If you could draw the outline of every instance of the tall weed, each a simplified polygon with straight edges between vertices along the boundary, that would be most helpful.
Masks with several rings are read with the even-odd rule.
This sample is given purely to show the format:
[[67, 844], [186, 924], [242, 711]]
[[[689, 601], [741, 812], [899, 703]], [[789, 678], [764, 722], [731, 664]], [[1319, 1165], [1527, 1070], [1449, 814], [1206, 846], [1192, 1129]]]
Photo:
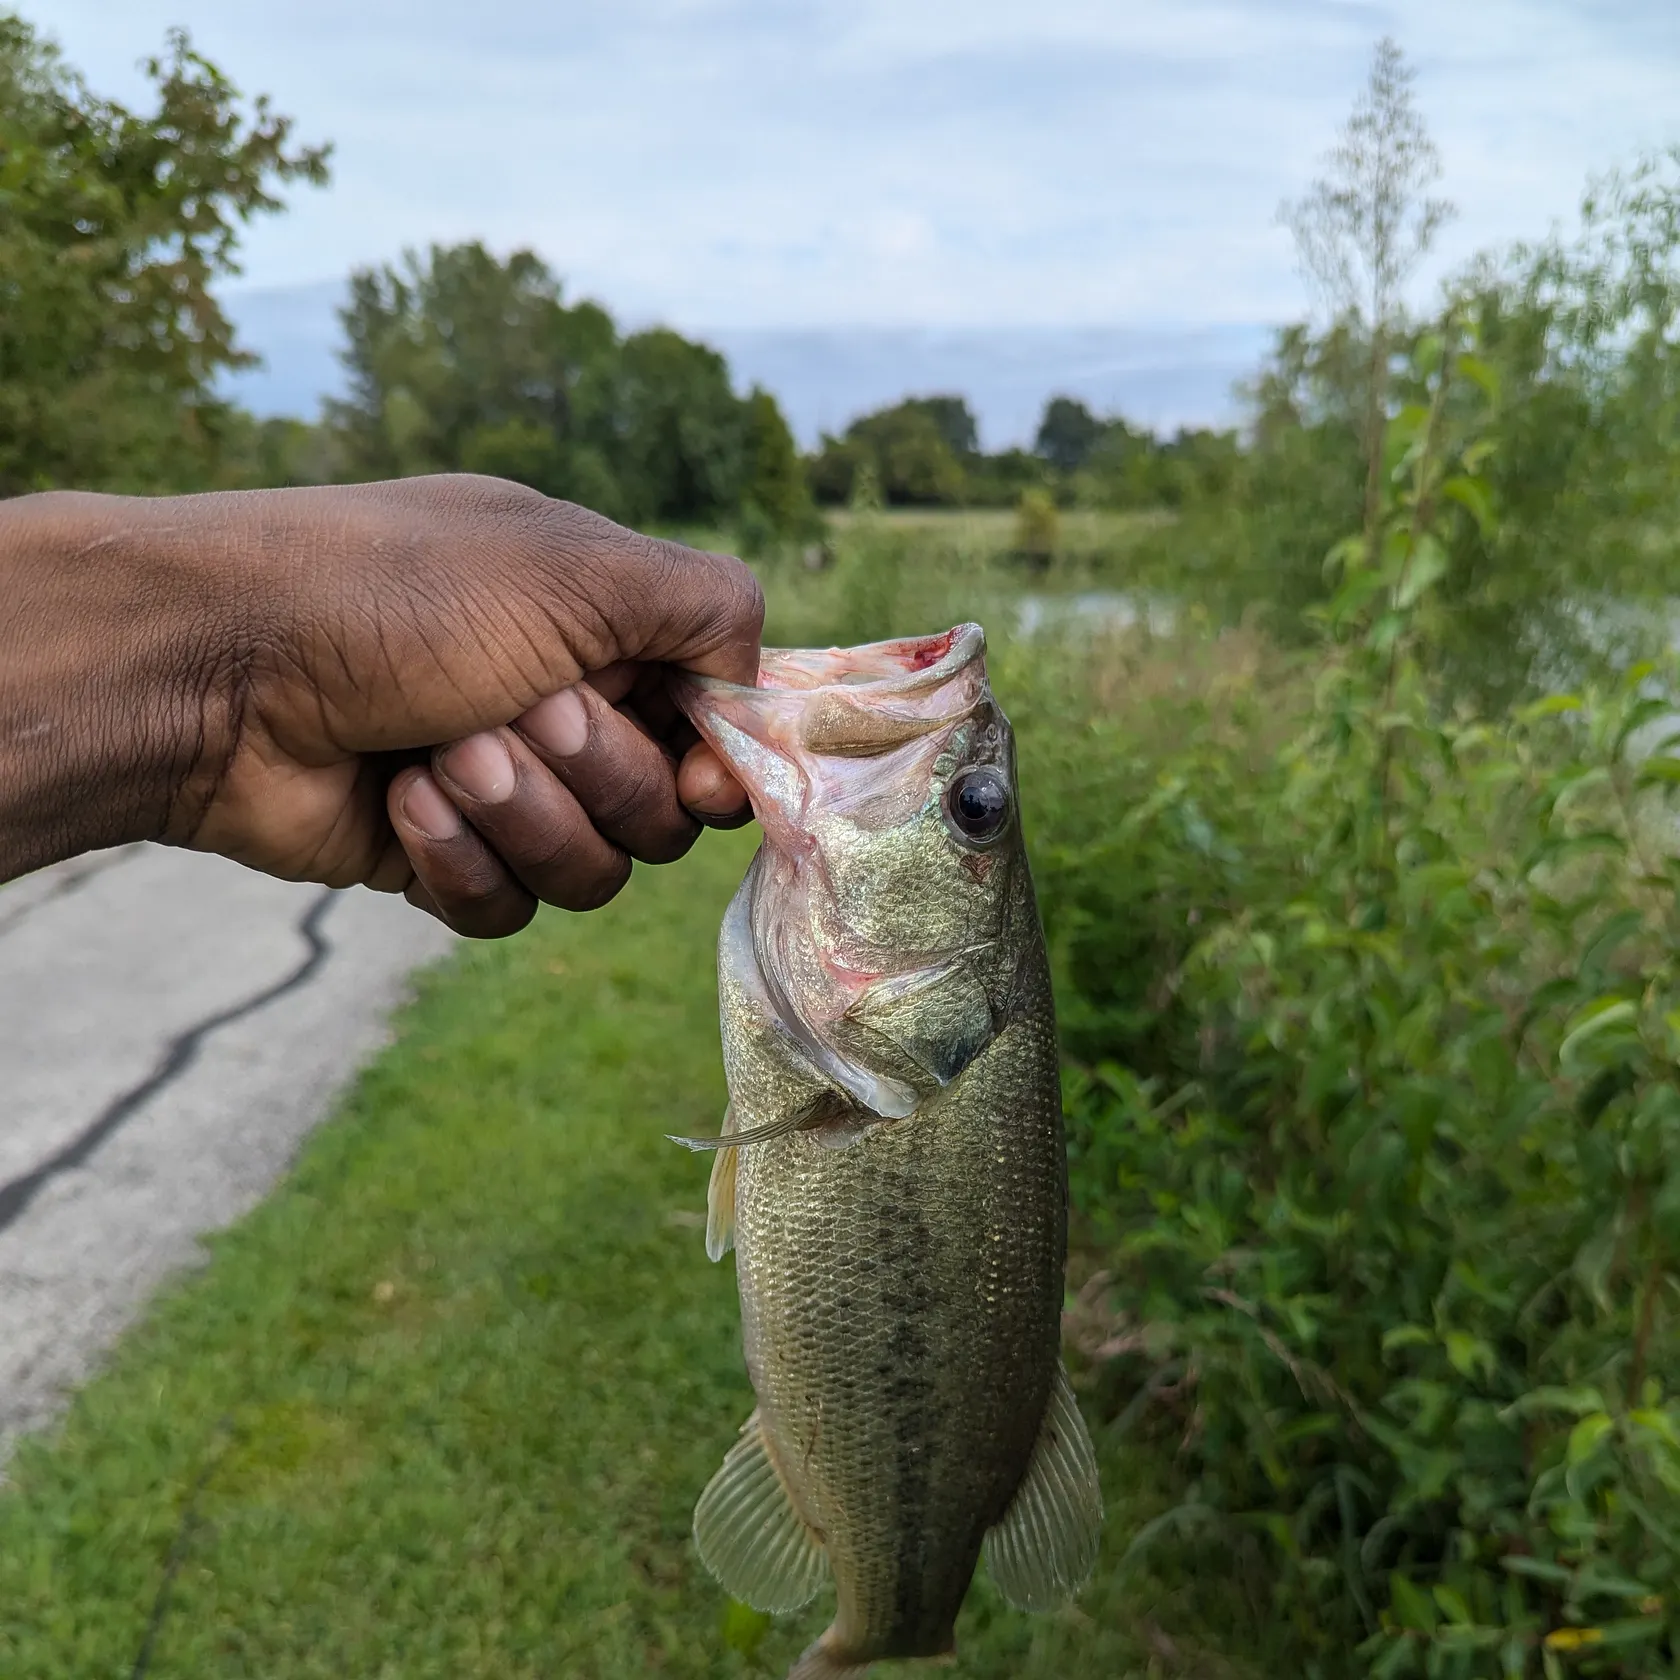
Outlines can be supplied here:
[[1010, 666], [1038, 830], [1033, 839], [1072, 1067], [1068, 1095], [1076, 1203], [1085, 1240], [1102, 1260], [1069, 1321], [1101, 1372], [1111, 1422], [1180, 1456], [1191, 1492], [1137, 1547], [1195, 1530], [1268, 1561], [1295, 1670], [1316, 1677], [1671, 1676], [1680, 1660], [1680, 979], [1674, 953], [1680, 871], [1664, 852], [1680, 761], [1660, 743], [1675, 685], [1648, 665], [1608, 692], [1559, 695], [1487, 720], [1441, 703], [1423, 673], [1452, 521], [1492, 525], [1484, 439], [1499, 393], [1457, 325], [1419, 350], [1422, 402], [1394, 423], [1381, 523], [1343, 546], [1312, 664], [1267, 667], [1259, 644], [1204, 642], [1197, 658], [1161, 648], [1085, 654], [1090, 683]]

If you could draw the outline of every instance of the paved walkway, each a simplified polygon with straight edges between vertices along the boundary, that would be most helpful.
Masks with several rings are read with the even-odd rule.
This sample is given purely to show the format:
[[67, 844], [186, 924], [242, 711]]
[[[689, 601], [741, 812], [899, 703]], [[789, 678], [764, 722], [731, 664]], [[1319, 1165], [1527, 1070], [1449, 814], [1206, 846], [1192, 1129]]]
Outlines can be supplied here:
[[199, 1234], [234, 1221], [269, 1189], [346, 1080], [379, 1044], [412, 969], [450, 948], [451, 934], [398, 899], [276, 882], [221, 860], [146, 845], [76, 859], [0, 890], [0, 1463], [16, 1434], [48, 1421], [166, 1274], [200, 1257]]

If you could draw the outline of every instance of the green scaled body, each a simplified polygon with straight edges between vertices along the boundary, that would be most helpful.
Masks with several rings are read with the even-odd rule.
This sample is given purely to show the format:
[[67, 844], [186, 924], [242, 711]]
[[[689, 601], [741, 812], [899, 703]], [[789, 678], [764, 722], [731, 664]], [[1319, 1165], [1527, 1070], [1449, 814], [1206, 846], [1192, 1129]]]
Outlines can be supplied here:
[[696, 1509], [695, 1533], [703, 1558], [732, 1596], [770, 1612], [797, 1609], [831, 1576], [839, 1602], [834, 1623], [793, 1672], [802, 1680], [845, 1674], [887, 1657], [938, 1657], [952, 1650], [954, 1621], [982, 1551], [1001, 1591], [1023, 1609], [1049, 1609], [1079, 1585], [1093, 1562], [1101, 1516], [1094, 1457], [1058, 1355], [1067, 1196], [1054, 1015], [1043, 940], [1016, 811], [1012, 735], [987, 686], [979, 627], [965, 625], [942, 636], [827, 652], [766, 653], [757, 689], [689, 679], [679, 696], [696, 725], [749, 789], [766, 839], [725, 919], [718, 959], [729, 1109], [711, 1180], [707, 1241], [713, 1258], [736, 1248], [746, 1359], [758, 1405]]

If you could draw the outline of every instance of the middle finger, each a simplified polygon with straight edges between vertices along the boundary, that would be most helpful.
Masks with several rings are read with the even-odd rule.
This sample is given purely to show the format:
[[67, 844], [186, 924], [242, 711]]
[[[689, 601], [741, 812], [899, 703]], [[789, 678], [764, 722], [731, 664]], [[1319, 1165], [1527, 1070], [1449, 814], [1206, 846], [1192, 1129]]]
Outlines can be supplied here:
[[551, 769], [587, 813], [599, 834], [640, 861], [666, 863], [686, 854], [697, 836], [700, 826], [677, 798], [676, 765], [669, 753], [630, 718], [610, 704], [587, 682], [544, 699], [518, 719], [513, 727], [541, 761]]

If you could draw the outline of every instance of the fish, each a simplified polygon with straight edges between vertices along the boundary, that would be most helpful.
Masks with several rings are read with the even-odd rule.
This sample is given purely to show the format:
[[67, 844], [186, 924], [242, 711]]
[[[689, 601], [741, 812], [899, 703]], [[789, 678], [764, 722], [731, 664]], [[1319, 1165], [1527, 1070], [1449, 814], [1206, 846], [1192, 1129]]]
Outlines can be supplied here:
[[1046, 948], [1021, 831], [1013, 734], [988, 685], [982, 627], [965, 623], [943, 633], [841, 649], [764, 651], [755, 687], [687, 674], [673, 681], [675, 701], [748, 792], [764, 838], [722, 922], [717, 959], [728, 1100], [720, 1137], [674, 1140], [715, 1153], [707, 1203], [707, 1254], [735, 1251], [745, 1360], [757, 1404], [696, 1505], [692, 1530], [701, 1559], [729, 1595], [766, 1613], [794, 1612], [832, 1578], [837, 1613], [788, 1680], [839, 1680], [888, 1658], [951, 1658], [956, 1617], [981, 1557], [1003, 1597], [1023, 1610], [1053, 1609], [1081, 1585], [1093, 1567], [1103, 1518], [1095, 1454], [1059, 1352], [1068, 1195], [1055, 1020]]

